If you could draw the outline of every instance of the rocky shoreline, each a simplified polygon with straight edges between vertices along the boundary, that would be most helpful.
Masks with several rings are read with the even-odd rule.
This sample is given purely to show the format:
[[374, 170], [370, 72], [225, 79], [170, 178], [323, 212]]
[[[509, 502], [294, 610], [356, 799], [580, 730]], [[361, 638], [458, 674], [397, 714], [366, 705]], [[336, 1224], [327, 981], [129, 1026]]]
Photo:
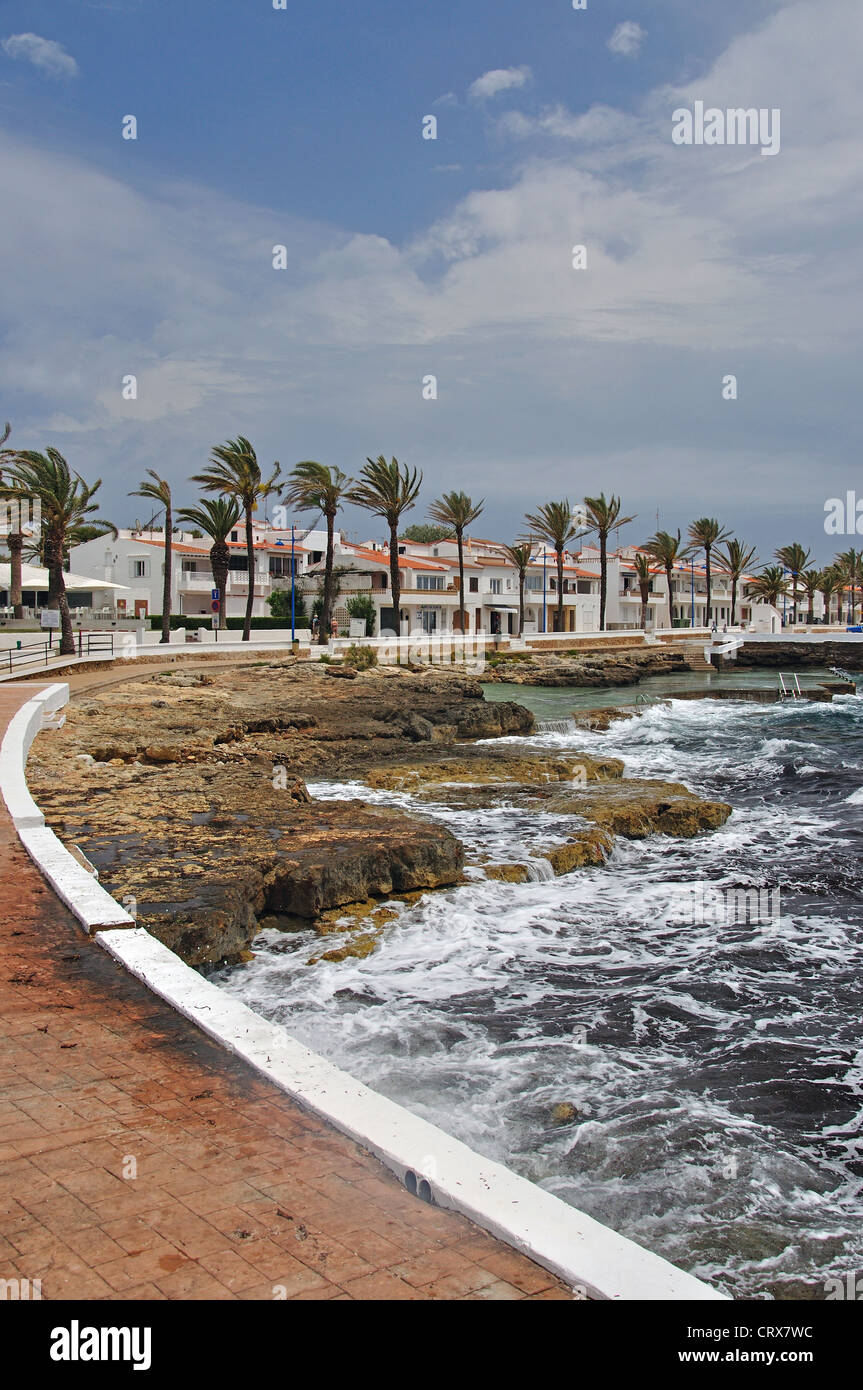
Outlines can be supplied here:
[[[465, 849], [446, 827], [413, 811], [356, 800], [313, 800], [305, 781], [360, 781], [370, 788], [409, 791], [416, 800], [480, 809], [497, 802], [504, 787], [509, 800], [572, 818], [569, 839], [542, 852], [555, 874], [604, 861], [618, 835], [634, 839], [655, 833], [690, 836], [714, 829], [726, 821], [731, 807], [702, 799], [680, 784], [626, 779], [620, 761], [476, 741], [531, 733], [534, 715], [514, 702], [486, 703], [479, 683], [463, 674], [383, 668], [346, 681], [329, 679], [327, 668], [288, 660], [245, 665], [226, 671], [161, 673], [119, 684], [72, 702], [64, 728], [34, 745], [28, 768], [29, 783], [50, 824], [65, 843], [80, 846], [109, 892], [132, 908], [138, 920], [189, 964], [204, 969], [245, 959], [261, 926], [314, 926], [322, 937], [321, 959], [332, 961], [373, 950], [376, 936], [392, 916], [386, 901], [463, 882]], [[530, 865], [474, 865], [471, 871], [517, 882], [531, 876]], [[333, 933], [344, 933], [343, 945], [329, 943]]]
[[570, 653], [537, 653], [503, 652], [489, 657], [483, 677], [484, 683], [502, 683], [532, 686], [601, 688], [634, 685], [645, 677], [670, 675], [692, 670], [685, 656], [679, 649], [658, 646], [649, 650], [644, 649], [596, 652], [574, 650]]

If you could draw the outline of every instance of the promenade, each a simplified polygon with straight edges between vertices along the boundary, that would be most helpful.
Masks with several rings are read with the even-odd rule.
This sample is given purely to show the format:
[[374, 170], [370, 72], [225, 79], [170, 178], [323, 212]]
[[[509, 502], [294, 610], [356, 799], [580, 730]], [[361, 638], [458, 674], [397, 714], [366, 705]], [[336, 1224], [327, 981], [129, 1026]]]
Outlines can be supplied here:
[[[43, 1299], [424, 1299], [555, 1300], [574, 1296], [558, 1279], [454, 1213], [435, 1209], [413, 1197], [372, 1156], [302, 1109], [150, 993], [86, 936], [26, 856], [0, 797], [0, 1279], [40, 1280]], [[0, 739], [16, 710], [47, 682], [0, 685]], [[112, 681], [108, 672], [87, 672], [71, 680], [73, 691]]]

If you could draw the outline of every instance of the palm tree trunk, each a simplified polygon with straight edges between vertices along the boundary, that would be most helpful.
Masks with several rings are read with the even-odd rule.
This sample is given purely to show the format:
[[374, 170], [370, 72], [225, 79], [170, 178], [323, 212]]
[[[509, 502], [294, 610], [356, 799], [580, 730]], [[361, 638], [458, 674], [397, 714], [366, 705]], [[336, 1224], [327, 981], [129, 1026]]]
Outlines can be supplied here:
[[706, 571], [706, 622], [709, 627], [712, 620], [712, 587], [711, 564], [711, 547], [706, 544], [705, 549]]
[[461, 528], [457, 528], [456, 532], [458, 553], [459, 573], [460, 629], [464, 638], [465, 616], [464, 583], [463, 540], [463, 532]]
[[10, 555], [10, 590], [9, 595], [10, 603], [13, 609], [13, 618], [19, 620], [23, 619], [22, 572], [23, 535], [19, 532], [15, 532], [8, 535], [7, 542]]
[[247, 504], [245, 510], [245, 523], [247, 558], [248, 584], [248, 591], [242, 640], [247, 643], [250, 639], [251, 621], [254, 597], [255, 562], [253, 540], [253, 517], [251, 505]]
[[215, 587], [222, 594], [219, 615], [219, 630], [226, 630], [226, 592], [229, 570], [229, 552], [225, 542], [215, 542], [210, 550], [211, 568]]
[[738, 580], [735, 574], [732, 578], [732, 591], [731, 614], [731, 624], [732, 628], [735, 624], [736, 614]]
[[[318, 645], [329, 643], [333, 601], [334, 525], [335, 513], [327, 513], [327, 548], [325, 564], [324, 587], [318, 641]], [[292, 575], [292, 586], [295, 579]]]
[[666, 564], [665, 569], [666, 573], [668, 596], [668, 606], [669, 610], [668, 617], [669, 627], [673, 629], [673, 604], [672, 581], [672, 576], [673, 568], [671, 564]]
[[523, 635], [525, 601], [524, 603], [525, 585], [525, 574], [523, 570], [519, 575], [519, 629], [518, 636], [520, 640]]
[[647, 621], [648, 599], [642, 595], [641, 604], [641, 625], [642, 631], [646, 631]]
[[563, 587], [563, 550], [561, 549], [556, 552], [558, 584], [557, 624], [558, 633], [563, 631], [564, 602]]
[[165, 536], [162, 620], [162, 633], [160, 643], [170, 643], [172, 595], [172, 508], [169, 502], [165, 510]]
[[396, 637], [400, 637], [400, 579], [398, 563], [398, 525], [396, 521], [390, 525], [390, 575]]
[[61, 625], [60, 655], [75, 655], [74, 637], [65, 586], [63, 571], [63, 554], [65, 537], [61, 534], [46, 537], [46, 567], [49, 573], [49, 586], [47, 608], [59, 610]]
[[600, 530], [599, 534], [600, 542], [600, 631], [605, 631], [605, 626], [607, 595], [607, 532]]

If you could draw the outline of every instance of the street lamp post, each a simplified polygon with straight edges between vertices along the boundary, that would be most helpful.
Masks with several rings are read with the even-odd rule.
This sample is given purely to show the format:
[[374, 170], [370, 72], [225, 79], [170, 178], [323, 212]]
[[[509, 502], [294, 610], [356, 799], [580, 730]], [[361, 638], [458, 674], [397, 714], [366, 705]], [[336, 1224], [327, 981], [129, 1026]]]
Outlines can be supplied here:
[[291, 617], [292, 647], [295, 640], [295, 582], [296, 578], [295, 571], [295, 525], [292, 523], [291, 532]]

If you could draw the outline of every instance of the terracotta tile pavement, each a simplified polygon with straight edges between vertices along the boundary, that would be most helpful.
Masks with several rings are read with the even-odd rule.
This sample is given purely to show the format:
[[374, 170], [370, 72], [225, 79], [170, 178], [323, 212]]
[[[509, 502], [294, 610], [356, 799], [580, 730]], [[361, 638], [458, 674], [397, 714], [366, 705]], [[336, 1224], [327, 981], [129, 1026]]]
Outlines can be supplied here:
[[[416, 1300], [573, 1298], [562, 1282], [455, 1214], [431, 1208], [412, 1197], [372, 1156], [302, 1109], [150, 994], [83, 933], [26, 856], [0, 798], [0, 1278], [41, 1279], [43, 1299], [307, 1299]], [[0, 736], [13, 712], [45, 682], [0, 686]]]

